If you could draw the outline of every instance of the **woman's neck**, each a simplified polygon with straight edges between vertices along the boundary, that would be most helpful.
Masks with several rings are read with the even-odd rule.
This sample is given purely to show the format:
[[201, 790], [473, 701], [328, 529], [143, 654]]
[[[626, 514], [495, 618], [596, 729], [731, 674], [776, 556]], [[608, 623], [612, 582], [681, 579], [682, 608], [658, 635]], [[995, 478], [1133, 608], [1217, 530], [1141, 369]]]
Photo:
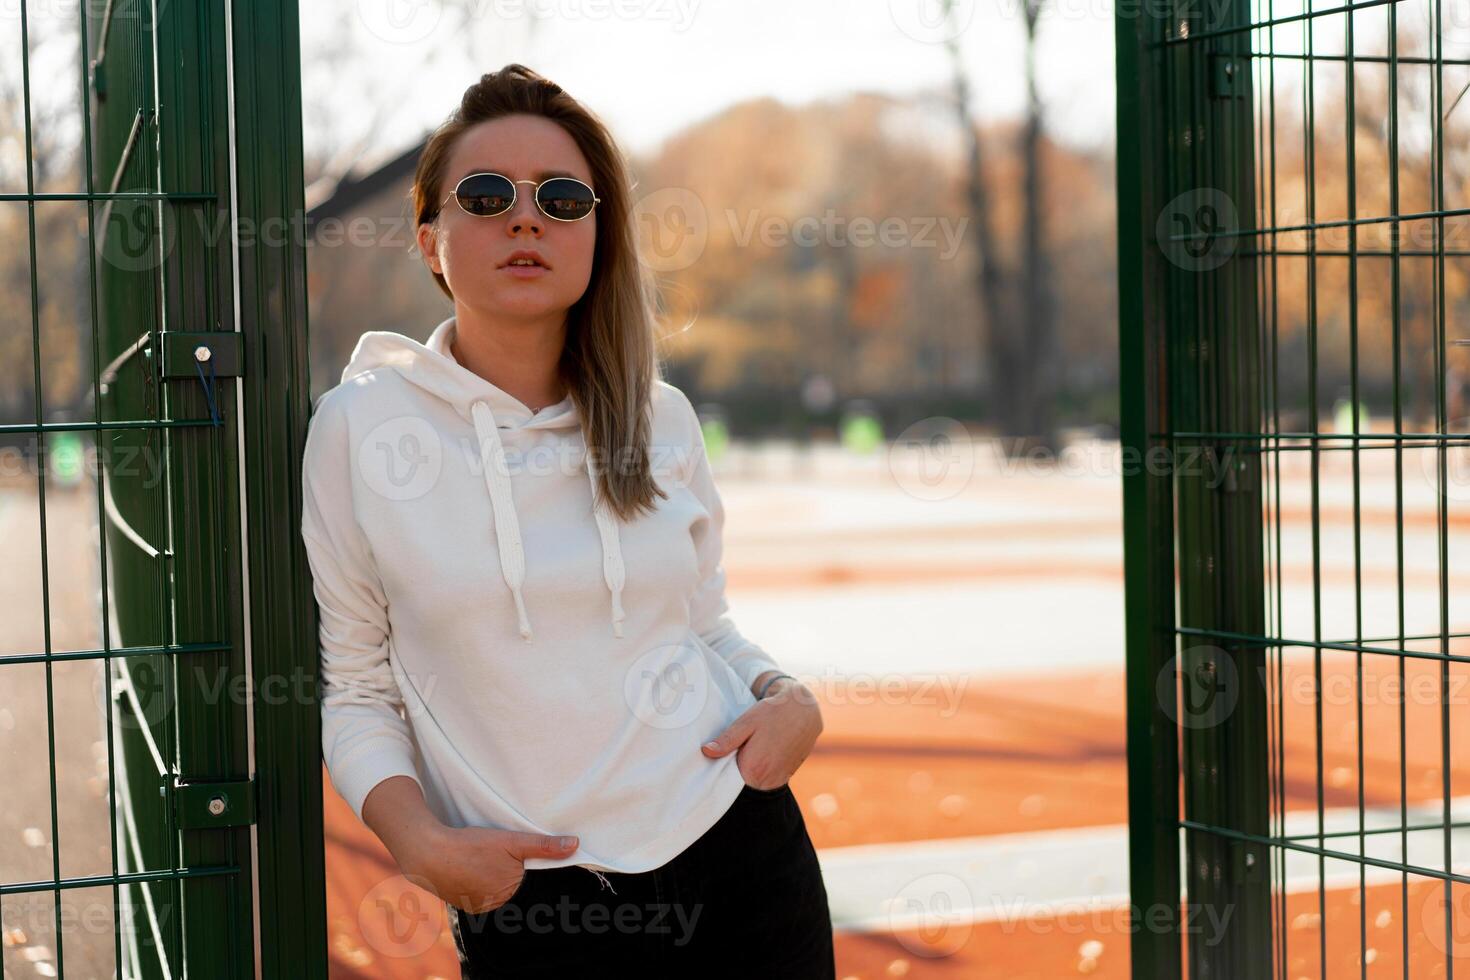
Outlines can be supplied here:
[[534, 412], [560, 401], [566, 396], [557, 368], [560, 357], [560, 346], [553, 350], [539, 340], [518, 349], [497, 342], [497, 337], [460, 331], [457, 323], [454, 337], [449, 344], [449, 350], [459, 364], [510, 394]]

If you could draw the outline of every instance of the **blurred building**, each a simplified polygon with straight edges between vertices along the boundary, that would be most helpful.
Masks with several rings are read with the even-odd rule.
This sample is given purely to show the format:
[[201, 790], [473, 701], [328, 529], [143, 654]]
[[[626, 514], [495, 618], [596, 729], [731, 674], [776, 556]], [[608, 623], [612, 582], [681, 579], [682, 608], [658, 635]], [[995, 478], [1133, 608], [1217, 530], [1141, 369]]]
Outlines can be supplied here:
[[306, 187], [306, 232], [308, 236], [308, 293], [313, 397], [335, 385], [359, 336], [368, 330], [393, 330], [423, 340], [453, 309], [439, 289], [417, 251], [411, 194], [414, 172], [425, 143], [419, 142], [374, 168], [336, 180], [319, 180]]

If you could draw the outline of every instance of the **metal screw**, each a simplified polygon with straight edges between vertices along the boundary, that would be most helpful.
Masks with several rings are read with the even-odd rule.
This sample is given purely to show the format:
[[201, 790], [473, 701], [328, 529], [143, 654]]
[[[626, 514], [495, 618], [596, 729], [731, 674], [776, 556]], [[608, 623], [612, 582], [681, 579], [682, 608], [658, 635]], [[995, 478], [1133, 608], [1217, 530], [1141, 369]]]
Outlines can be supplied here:
[[194, 355], [197, 361], [204, 362], [210, 360], [212, 353], [209, 347], [201, 344], [195, 348]]
[[222, 814], [226, 808], [226, 802], [221, 796], [216, 796], [211, 798], [208, 805], [209, 812], [213, 815], [218, 816]]

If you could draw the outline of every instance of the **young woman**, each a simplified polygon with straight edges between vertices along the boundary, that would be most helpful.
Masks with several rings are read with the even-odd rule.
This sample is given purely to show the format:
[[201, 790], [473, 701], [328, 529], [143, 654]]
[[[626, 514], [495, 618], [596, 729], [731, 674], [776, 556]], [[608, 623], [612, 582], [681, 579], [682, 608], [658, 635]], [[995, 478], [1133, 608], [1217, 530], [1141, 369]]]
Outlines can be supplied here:
[[788, 781], [823, 729], [815, 697], [729, 620], [721, 555], [724, 514], [693, 407], [681, 391], [659, 379], [648, 284], [635, 253], [628, 167], [602, 123], [558, 86], [518, 63], [482, 77], [424, 147], [413, 188], [420, 253], [455, 310], [423, 344], [391, 331], [364, 332], [338, 385], [317, 400], [305, 447], [303, 530], [319, 605], [324, 757], [334, 785], [410, 876], [445, 900], [465, 978], [615, 975], [834, 977], [832, 932], [821, 868]]

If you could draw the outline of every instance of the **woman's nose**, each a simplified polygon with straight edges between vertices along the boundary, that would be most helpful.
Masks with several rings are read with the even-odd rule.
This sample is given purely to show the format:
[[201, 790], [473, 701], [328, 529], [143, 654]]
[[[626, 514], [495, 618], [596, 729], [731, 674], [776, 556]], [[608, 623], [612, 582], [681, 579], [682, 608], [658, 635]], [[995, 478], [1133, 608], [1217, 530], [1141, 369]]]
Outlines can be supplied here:
[[515, 202], [507, 218], [508, 232], [515, 233], [527, 228], [539, 233], [543, 229], [542, 218], [535, 201], [536, 188], [532, 185], [524, 184], [518, 190]]

